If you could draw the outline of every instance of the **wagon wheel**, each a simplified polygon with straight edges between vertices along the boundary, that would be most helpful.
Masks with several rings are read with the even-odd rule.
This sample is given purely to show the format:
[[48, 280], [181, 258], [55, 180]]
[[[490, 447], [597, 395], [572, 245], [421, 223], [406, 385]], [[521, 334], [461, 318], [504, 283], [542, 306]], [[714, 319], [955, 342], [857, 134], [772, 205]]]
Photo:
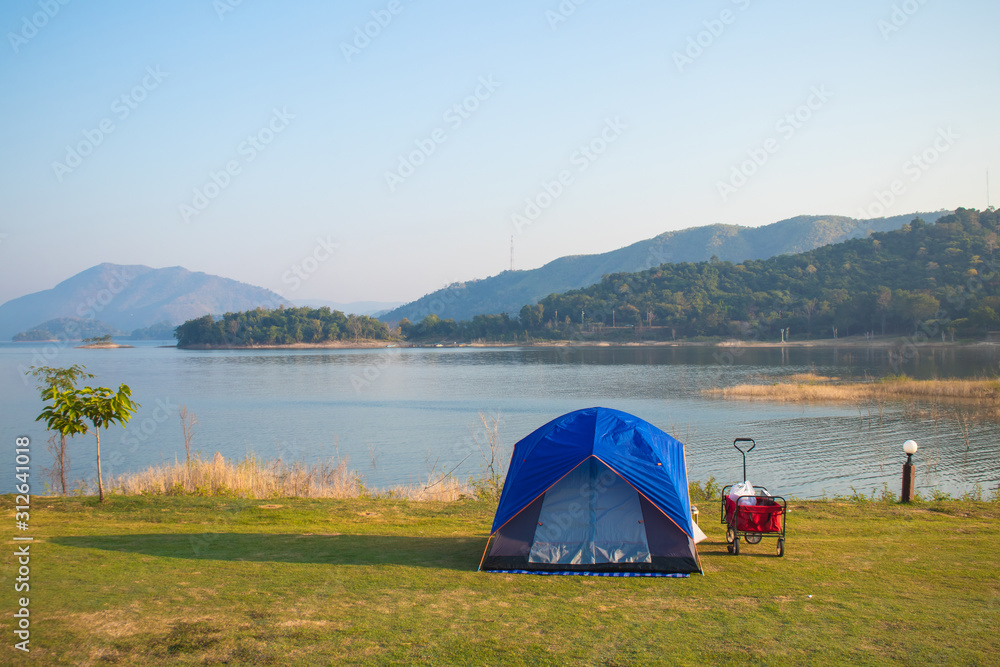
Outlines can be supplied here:
[[732, 545], [732, 553], [737, 556], [739, 555], [740, 551], [740, 543], [738, 539], [735, 539]]
[[778, 557], [782, 557], [784, 554], [784, 540], [780, 538], [777, 542], [777, 548], [776, 552]]
[[733, 552], [733, 545], [731, 544], [727, 544], [727, 550], [731, 555]]
[[731, 544], [736, 541], [736, 537], [735, 530], [730, 526], [728, 526], [726, 534], [726, 541]]
[[749, 534], [745, 534], [744, 538], [748, 544], [757, 544], [761, 542], [762, 536], [760, 533], [753, 533]]

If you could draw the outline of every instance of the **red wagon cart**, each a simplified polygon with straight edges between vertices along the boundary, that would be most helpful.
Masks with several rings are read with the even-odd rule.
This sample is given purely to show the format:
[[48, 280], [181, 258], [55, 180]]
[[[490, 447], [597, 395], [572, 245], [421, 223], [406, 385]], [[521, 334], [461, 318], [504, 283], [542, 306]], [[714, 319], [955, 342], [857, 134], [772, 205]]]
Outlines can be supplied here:
[[[727, 526], [726, 537], [728, 552], [739, 556], [741, 536], [747, 544], [754, 545], [760, 543], [763, 537], [777, 537], [776, 553], [778, 557], [784, 556], [785, 533], [787, 505], [785, 499], [780, 496], [773, 496], [763, 487], [753, 487], [752, 493], [729, 493], [737, 484], [725, 485], [722, 491], [721, 514], [721, 522]], [[753, 450], [756, 444], [752, 438], [736, 438], [733, 445], [743, 456], [743, 478], [746, 485], [746, 454]], [[739, 445], [742, 441], [751, 443], [747, 450], [742, 450]]]

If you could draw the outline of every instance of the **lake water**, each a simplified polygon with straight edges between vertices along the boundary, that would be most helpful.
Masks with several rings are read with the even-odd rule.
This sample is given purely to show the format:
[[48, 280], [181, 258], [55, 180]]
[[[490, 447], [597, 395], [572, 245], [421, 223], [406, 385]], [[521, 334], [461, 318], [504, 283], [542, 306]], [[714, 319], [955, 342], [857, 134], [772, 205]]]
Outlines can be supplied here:
[[[897, 367], [881, 349], [721, 349], [702, 347], [490, 348], [190, 351], [159, 347], [167, 342], [147, 342], [132, 349], [86, 350], [56, 345], [0, 344], [0, 429], [11, 454], [0, 457], [1, 491], [12, 492], [15, 436], [32, 437], [34, 486], [41, 492], [42, 468], [52, 462], [43, 449], [48, 435], [34, 419], [43, 407], [32, 378], [23, 379], [21, 370], [31, 365], [85, 365], [100, 386], [130, 385], [142, 407], [125, 430], [117, 426], [101, 433], [105, 477], [185, 457], [178, 405], [198, 415], [192, 447], [203, 454], [240, 458], [252, 453], [261, 458], [312, 462], [337, 454], [347, 456], [370, 488], [425, 481], [431, 470], [452, 470], [461, 477], [480, 472], [483, 461], [475, 438], [483, 439], [478, 413], [500, 414], [500, 438], [507, 447], [551, 419], [578, 408], [601, 406], [628, 411], [650, 422], [685, 442], [690, 480], [738, 481], [743, 459], [732, 447], [734, 437], [754, 437], [758, 446], [747, 458], [748, 479], [773, 491], [805, 498], [873, 491], [885, 485], [898, 494], [905, 439], [913, 438], [921, 445], [916, 457], [918, 491], [928, 495], [933, 488], [959, 495], [979, 484], [988, 491], [1000, 485], [1000, 426], [993, 423], [972, 424], [968, 445], [957, 420], [890, 406], [880, 417], [854, 405], [789, 405], [707, 399], [702, 389], [806, 372], [857, 378], [902, 372], [915, 377], [996, 375], [1000, 354], [994, 346], [924, 351]], [[89, 435], [71, 440], [71, 478], [94, 477], [94, 439]]]

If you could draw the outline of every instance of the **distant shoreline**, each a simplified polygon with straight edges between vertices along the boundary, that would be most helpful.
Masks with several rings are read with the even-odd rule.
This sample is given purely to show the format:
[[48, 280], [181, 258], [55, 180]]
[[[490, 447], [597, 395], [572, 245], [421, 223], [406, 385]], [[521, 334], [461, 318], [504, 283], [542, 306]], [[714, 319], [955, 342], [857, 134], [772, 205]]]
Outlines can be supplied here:
[[275, 345], [223, 345], [199, 344], [183, 346], [174, 346], [178, 349], [191, 350], [255, 350], [278, 349], [365, 349], [395, 347], [411, 347], [410, 345], [397, 343], [392, 341], [365, 340], [356, 342], [332, 341], [321, 343], [299, 343]]
[[77, 350], [78, 349], [104, 349], [127, 348], [134, 348], [133, 345], [122, 344], [112, 343], [108, 344], [98, 343], [96, 344], [91, 344], [75, 346]]
[[[801, 341], [746, 341], [734, 340], [712, 341], [643, 341], [627, 342], [605, 341], [539, 341], [513, 344], [501, 343], [493, 345], [481, 344], [466, 344], [470, 347], [494, 347], [509, 346], [532, 347], [686, 347], [779, 349], [784, 348], [822, 348], [826, 349], [847, 348], [876, 348], [880, 349], [912, 346], [924, 349], [952, 349], [960, 347], [987, 346], [998, 346], [1000, 342], [982, 341], [962, 341], [950, 342], [924, 341], [916, 342], [903, 337], [876, 340], [834, 339], [821, 339]], [[451, 344], [444, 347], [456, 347]]]
[[535, 340], [528, 342], [423, 343], [373, 340], [353, 342], [335, 341], [320, 343], [300, 343], [277, 345], [220, 345], [198, 344], [176, 348], [190, 350], [256, 350], [279, 349], [355, 349], [410, 348], [424, 349], [439, 348], [497, 348], [530, 347], [544, 348], [561, 347], [585, 348], [589, 347], [626, 348], [659, 347], [757, 348], [764, 349], [793, 348], [820, 348], [824, 349], [847, 348], [896, 348], [904, 346], [912, 346], [924, 349], [948, 349], [978, 346], [998, 346], [1000, 342], [986, 341], [963, 341], [949, 342], [927, 341], [913, 341], [906, 337], [886, 337], [867, 340], [861, 337], [789, 341], [750, 341], [730, 340], [708, 341], [628, 341]]

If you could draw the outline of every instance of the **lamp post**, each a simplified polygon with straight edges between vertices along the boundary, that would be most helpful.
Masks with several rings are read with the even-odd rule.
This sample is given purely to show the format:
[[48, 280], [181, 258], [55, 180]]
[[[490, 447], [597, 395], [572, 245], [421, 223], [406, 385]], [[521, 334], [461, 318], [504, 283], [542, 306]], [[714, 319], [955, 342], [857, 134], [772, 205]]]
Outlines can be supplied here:
[[907, 456], [907, 460], [903, 467], [902, 487], [901, 502], [911, 502], [914, 500], [915, 488], [915, 469], [912, 463], [912, 456], [918, 449], [918, 444], [912, 440], [907, 440], [903, 445], [903, 449]]

